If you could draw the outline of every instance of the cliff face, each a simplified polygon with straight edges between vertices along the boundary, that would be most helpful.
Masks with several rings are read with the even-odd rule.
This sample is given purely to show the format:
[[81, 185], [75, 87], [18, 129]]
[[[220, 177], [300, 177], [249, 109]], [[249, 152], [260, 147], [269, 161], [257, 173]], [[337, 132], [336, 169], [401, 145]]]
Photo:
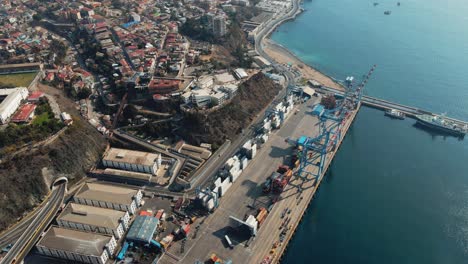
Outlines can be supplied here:
[[90, 167], [94, 165], [104, 150], [106, 143], [104, 137], [86, 122], [77, 118], [71, 127], [51, 144], [29, 152], [17, 156], [12, 159], [3, 161], [0, 165], [0, 230], [4, 229], [16, 221], [16, 219], [31, 209], [42, 200], [49, 190], [50, 184], [57, 176], [66, 176], [72, 182], [82, 178]]
[[258, 73], [242, 84], [239, 88], [238, 93], [232, 100], [232, 101], [222, 108], [214, 112], [208, 114], [200, 113], [186, 114], [182, 128], [179, 132], [184, 139], [189, 142], [196, 145], [205, 142], [220, 146], [227, 139], [232, 139], [251, 123], [256, 115], [271, 102], [276, 94], [280, 91], [281, 87], [276, 84], [262, 73]]

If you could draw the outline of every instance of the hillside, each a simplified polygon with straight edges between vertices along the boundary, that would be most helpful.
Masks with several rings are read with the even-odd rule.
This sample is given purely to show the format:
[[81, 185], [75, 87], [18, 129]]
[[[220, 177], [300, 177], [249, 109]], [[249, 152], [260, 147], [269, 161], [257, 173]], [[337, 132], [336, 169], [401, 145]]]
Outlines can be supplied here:
[[50, 184], [57, 176], [67, 176], [72, 182], [77, 180], [84, 176], [86, 172], [99, 158], [105, 147], [106, 142], [102, 135], [93, 128], [86, 122], [76, 117], [74, 124], [50, 145], [17, 156], [12, 159], [3, 161], [0, 165], [0, 209], [0, 230], [4, 229], [16, 221], [16, 219], [39, 203], [48, 192]]
[[229, 104], [218, 110], [207, 115], [202, 113], [188, 114], [185, 116], [181, 130], [178, 131], [184, 139], [189, 142], [196, 145], [205, 142], [220, 146], [227, 139], [233, 139], [237, 134], [241, 133], [242, 129], [246, 128], [258, 113], [270, 103], [280, 90], [280, 86], [276, 84], [262, 73], [258, 73], [242, 84], [239, 88], [238, 93]]

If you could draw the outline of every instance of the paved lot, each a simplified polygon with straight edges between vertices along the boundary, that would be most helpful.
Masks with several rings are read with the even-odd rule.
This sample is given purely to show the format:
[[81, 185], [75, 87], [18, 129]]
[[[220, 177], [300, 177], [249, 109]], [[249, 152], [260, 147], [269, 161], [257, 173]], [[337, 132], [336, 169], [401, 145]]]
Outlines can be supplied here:
[[[207, 218], [198, 235], [191, 247], [186, 249], [185, 255], [180, 256], [182, 263], [193, 263], [197, 260], [206, 261], [212, 252], [222, 257], [232, 259], [234, 263], [259, 263], [264, 256], [261, 252], [268, 253], [272, 246], [272, 242], [277, 241], [281, 232], [279, 228], [284, 220], [280, 216], [285, 207], [294, 209], [295, 205], [301, 202], [300, 195], [294, 185], [299, 185], [302, 180], [298, 179], [293, 180], [283, 193], [280, 200], [275, 204], [272, 211], [260, 229], [257, 238], [250, 243], [249, 247], [245, 247], [246, 240], [240, 241], [232, 238], [235, 248], [231, 250], [226, 244], [223, 238], [225, 234], [230, 233], [229, 222], [229, 216], [234, 216], [243, 220], [246, 214], [256, 214], [256, 210], [247, 206], [252, 205], [256, 208], [264, 207], [268, 208], [271, 198], [262, 194], [262, 184], [266, 179], [277, 167], [285, 162], [285, 158], [292, 154], [292, 146], [285, 142], [286, 137], [297, 138], [302, 135], [314, 136], [318, 133], [317, 118], [311, 115], [311, 107], [318, 98], [314, 98], [305, 104], [298, 106], [299, 111], [298, 115], [291, 115], [282, 127], [277, 131], [270, 135], [270, 139], [262, 147], [246, 169], [221, 200], [219, 208]], [[174, 259], [164, 256], [160, 263], [176, 263]], [[299, 217], [300, 210], [293, 210], [288, 217]], [[308, 181], [302, 188], [312, 187], [312, 181]]]

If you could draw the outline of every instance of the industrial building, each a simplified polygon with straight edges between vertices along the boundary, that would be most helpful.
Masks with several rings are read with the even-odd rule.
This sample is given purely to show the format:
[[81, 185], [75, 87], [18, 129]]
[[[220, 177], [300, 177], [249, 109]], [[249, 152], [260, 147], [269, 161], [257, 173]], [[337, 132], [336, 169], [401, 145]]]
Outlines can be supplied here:
[[146, 173], [150, 173], [156, 176], [158, 168], [161, 166], [161, 155], [159, 152], [158, 154], [147, 152], [137, 151], [124, 149], [114, 148], [110, 148], [104, 155], [102, 162], [105, 167], [107, 167], [125, 170]]
[[120, 211], [73, 203], [69, 203], [58, 217], [57, 222], [60, 227], [68, 228], [91, 232], [95, 232], [103, 234], [112, 235], [116, 238], [120, 239], [129, 225], [130, 217], [128, 212]]
[[0, 98], [4, 98], [0, 105], [0, 123], [3, 124], [7, 123], [9, 118], [12, 116], [21, 104], [22, 100], [26, 99], [28, 96], [28, 92], [27, 88], [21, 87], [17, 88], [0, 89]]
[[87, 183], [81, 187], [74, 196], [74, 202], [77, 203], [92, 206], [117, 210], [123, 211], [127, 211], [133, 215], [140, 204], [142, 199], [142, 194], [141, 190], [137, 190], [109, 185], [100, 184], [94, 183]]
[[44, 255], [78, 262], [98, 264], [105, 264], [115, 250], [117, 243], [113, 236], [84, 232], [52, 226], [39, 241], [36, 247], [39, 253]]
[[156, 217], [144, 215], [141, 215], [136, 217], [126, 237], [126, 240], [134, 242], [146, 243], [149, 244], [152, 239], [158, 225], [159, 221]]

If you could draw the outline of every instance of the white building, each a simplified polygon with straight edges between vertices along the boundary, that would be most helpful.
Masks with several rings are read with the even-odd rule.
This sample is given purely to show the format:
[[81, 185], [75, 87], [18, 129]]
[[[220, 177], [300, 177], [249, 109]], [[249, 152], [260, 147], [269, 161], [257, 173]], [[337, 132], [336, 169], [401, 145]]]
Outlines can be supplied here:
[[8, 122], [8, 120], [18, 108], [21, 104], [22, 100], [25, 100], [28, 96], [29, 92], [28, 92], [27, 88], [21, 87], [20, 88], [16, 88], [0, 89], [0, 97], [5, 97], [3, 101], [0, 104], [0, 123], [4, 124]]
[[225, 85], [221, 88], [220, 89], [225, 92], [228, 96], [228, 98], [232, 98], [233, 97], [237, 94], [238, 88], [238, 86], [233, 84], [227, 84], [229, 85]]
[[246, 71], [242, 68], [238, 68], [234, 70], [234, 74], [235, 74], [237, 79], [244, 79], [248, 77], [248, 75]]
[[214, 84], [214, 80], [212, 76], [202, 76], [200, 77], [199, 77], [197, 82], [197, 86], [202, 89], [208, 89], [212, 88], [213, 84]]
[[141, 190], [136, 190], [109, 185], [100, 184], [94, 183], [87, 183], [82, 186], [74, 196], [74, 202], [77, 203], [92, 206], [117, 210], [126, 212], [127, 210], [130, 214], [134, 214], [136, 210], [141, 203], [142, 198], [142, 194]]
[[73, 262], [77, 262], [99, 264], [104, 264], [113, 254], [117, 246], [117, 242], [113, 236], [84, 232], [52, 226], [39, 241], [36, 247], [40, 254], [72, 261]]
[[102, 162], [105, 167], [108, 167], [125, 170], [138, 172], [149, 173], [156, 175], [159, 167], [161, 166], [161, 155], [159, 152], [158, 154], [147, 152], [137, 151], [124, 149], [114, 148], [110, 148], [104, 155]]
[[109, 209], [73, 203], [69, 203], [58, 217], [57, 222], [60, 227], [81, 230], [79, 231], [95, 232], [103, 234], [112, 235], [119, 240], [122, 237], [125, 231], [129, 226], [130, 217], [128, 212], [120, 211]]
[[199, 107], [208, 107], [211, 102], [212, 97], [211, 96], [210, 91], [204, 89], [200, 89], [198, 90], [193, 90], [192, 93], [191, 99], [193, 104], [198, 106]]
[[222, 105], [225, 101], [227, 96], [228, 95], [222, 92], [218, 92], [213, 94], [212, 93], [211, 98], [212, 102], [216, 105]]

